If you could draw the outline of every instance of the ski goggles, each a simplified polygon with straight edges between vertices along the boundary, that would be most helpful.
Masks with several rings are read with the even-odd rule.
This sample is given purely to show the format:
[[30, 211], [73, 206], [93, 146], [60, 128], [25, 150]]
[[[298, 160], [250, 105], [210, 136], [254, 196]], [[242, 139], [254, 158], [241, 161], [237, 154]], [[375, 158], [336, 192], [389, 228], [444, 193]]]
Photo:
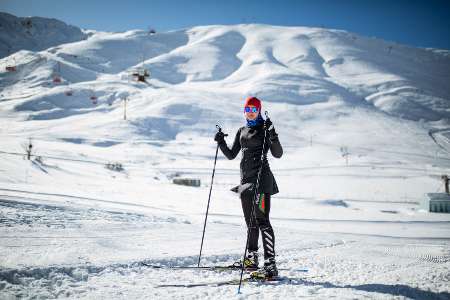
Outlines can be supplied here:
[[258, 108], [254, 107], [252, 107], [246, 106], [244, 110], [245, 110], [246, 114], [247, 113], [251, 112], [254, 113], [258, 112]]

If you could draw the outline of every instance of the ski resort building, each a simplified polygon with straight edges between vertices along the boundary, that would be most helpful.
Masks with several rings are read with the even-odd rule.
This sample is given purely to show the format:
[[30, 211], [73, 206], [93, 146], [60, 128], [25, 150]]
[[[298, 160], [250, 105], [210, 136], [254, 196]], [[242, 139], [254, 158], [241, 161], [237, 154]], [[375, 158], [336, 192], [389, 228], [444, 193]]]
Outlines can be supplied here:
[[423, 203], [422, 208], [430, 212], [445, 213], [450, 213], [450, 194], [444, 193], [427, 193], [428, 199], [425, 199]]

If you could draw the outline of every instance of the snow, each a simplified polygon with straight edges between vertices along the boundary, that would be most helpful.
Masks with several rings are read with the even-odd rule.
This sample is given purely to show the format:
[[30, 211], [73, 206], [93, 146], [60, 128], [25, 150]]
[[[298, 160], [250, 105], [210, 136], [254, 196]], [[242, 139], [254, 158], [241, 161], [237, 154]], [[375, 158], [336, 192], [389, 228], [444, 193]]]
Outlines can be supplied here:
[[39, 17], [29, 17], [23, 18], [14, 16], [4, 12], [0, 12], [0, 58], [3, 58], [21, 49], [37, 51], [44, 50], [50, 47], [59, 45], [59, 44], [72, 42], [86, 39], [88, 35], [78, 28], [74, 26], [68, 25], [63, 22], [58, 20]]
[[[441, 175], [450, 173], [450, 101], [449, 97], [450, 61], [447, 50], [415, 48], [332, 29], [251, 24], [226, 26], [202, 26], [155, 34], [137, 30], [119, 33], [85, 31], [87, 38], [53, 44], [40, 51], [22, 50], [0, 60], [0, 254], [0, 298], [134, 298], [167, 299], [193, 298], [284, 299], [308, 298], [371, 299], [450, 299], [450, 214], [425, 212], [419, 205], [427, 194], [442, 191]], [[166, 266], [196, 266], [216, 149], [213, 137], [218, 123], [228, 135], [227, 142], [231, 144], [237, 129], [244, 124], [241, 105], [248, 94], [261, 97], [278, 133], [285, 152], [281, 159], [268, 158], [281, 192], [272, 201], [271, 218], [276, 236], [277, 261], [283, 275], [293, 279], [280, 285], [245, 283], [239, 296], [236, 286], [208, 286], [188, 288], [156, 287], [165, 284], [211, 282], [238, 278], [238, 271], [172, 270], [145, 268], [143, 262]], [[201, 265], [232, 264], [244, 252], [246, 231], [238, 197], [228, 189], [239, 183], [239, 158], [229, 161], [219, 151]], [[174, 177], [200, 178], [200, 188], [172, 184]], [[139, 67], [151, 71], [146, 83], [137, 82], [129, 75]], [[34, 155], [30, 161], [25, 158], [25, 148], [31, 138]], [[124, 172], [106, 169], [106, 163], [122, 163]], [[7, 72], [4, 66], [15, 59], [18, 71]], [[125, 98], [127, 98], [127, 120], [123, 120]], [[52, 82], [55, 75], [61, 76], [62, 83]]]

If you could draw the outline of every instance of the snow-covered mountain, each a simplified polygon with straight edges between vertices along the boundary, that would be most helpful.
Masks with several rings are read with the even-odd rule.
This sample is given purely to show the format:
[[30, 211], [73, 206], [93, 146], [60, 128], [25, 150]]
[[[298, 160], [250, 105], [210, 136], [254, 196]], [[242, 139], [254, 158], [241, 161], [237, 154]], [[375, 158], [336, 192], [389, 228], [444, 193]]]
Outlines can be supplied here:
[[[243, 104], [248, 95], [258, 95], [272, 120], [285, 150], [282, 159], [268, 158], [281, 192], [273, 197], [271, 214], [277, 237], [278, 261], [285, 275], [295, 278], [291, 284], [276, 286], [245, 286], [248, 295], [271, 297], [364, 298], [390, 299], [395, 296], [417, 299], [449, 297], [450, 241], [450, 215], [425, 211], [420, 205], [427, 193], [442, 190], [441, 175], [450, 173], [450, 51], [417, 48], [334, 29], [249, 24], [224, 26], [203, 26], [153, 34], [140, 30], [117, 33], [89, 31], [89, 35], [67, 34], [67, 40], [40, 51], [20, 50], [0, 60], [0, 227], [0, 291], [9, 296], [132, 298], [229, 298], [235, 296], [235, 287], [205, 287], [201, 289], [157, 288], [160, 283], [209, 281], [236, 277], [232, 271], [220, 274], [195, 270], [175, 272], [143, 268], [142, 261], [163, 265], [196, 265], [216, 146], [213, 140], [217, 123], [223, 128], [230, 146], [237, 129], [244, 125]], [[239, 201], [229, 189], [239, 183], [239, 160], [228, 161], [219, 152], [202, 264], [227, 264], [240, 257], [245, 241], [245, 230]], [[171, 184], [175, 176], [202, 179], [199, 189]], [[23, 158], [30, 137], [34, 146], [32, 160]], [[111, 170], [111, 163], [122, 163], [124, 171]], [[135, 74], [141, 74], [145, 82], [136, 81]], [[308, 278], [300, 271], [309, 268]]]
[[[98, 93], [102, 101], [114, 101], [119, 94], [128, 93], [137, 98], [144, 98], [162, 88], [182, 89], [186, 87], [195, 87], [216, 92], [237, 92], [236, 96], [223, 98], [225, 102], [240, 103], [245, 95], [254, 94], [271, 103], [281, 103], [292, 104], [299, 108], [322, 103], [338, 102], [345, 106], [366, 107], [410, 120], [439, 122], [435, 125], [448, 126], [450, 113], [449, 89], [450, 73], [450, 61], [448, 52], [414, 48], [377, 39], [364, 37], [344, 31], [316, 28], [290, 27], [279, 27], [260, 25], [239, 25], [235, 26], [208, 26], [151, 35], [144, 31], [133, 31], [122, 33], [96, 33], [88, 39], [51, 48], [41, 52], [20, 51], [2, 60], [2, 66], [14, 63], [19, 67], [17, 72], [8, 73], [2, 67], [2, 97], [8, 99], [15, 98], [23, 94], [31, 96], [15, 108], [20, 111], [34, 111], [28, 118], [33, 119], [57, 118], [74, 114], [90, 106], [87, 102], [76, 104], [72, 103], [79, 97], [66, 98], [63, 93], [68, 89], [75, 90], [75, 95]], [[128, 82], [128, 73], [142, 65], [152, 73], [148, 84], [143, 86]], [[79, 40], [84, 36], [73, 28], [76, 34], [70, 36], [72, 40]], [[60, 76], [63, 84], [52, 84], [52, 76]]]
[[7, 13], [0, 12], [0, 58], [6, 57], [15, 52], [22, 49], [36, 51], [44, 50], [50, 47], [65, 43], [79, 41], [87, 38], [87, 34], [77, 27], [65, 24], [64, 22], [58, 20], [39, 17], [17, 17]]

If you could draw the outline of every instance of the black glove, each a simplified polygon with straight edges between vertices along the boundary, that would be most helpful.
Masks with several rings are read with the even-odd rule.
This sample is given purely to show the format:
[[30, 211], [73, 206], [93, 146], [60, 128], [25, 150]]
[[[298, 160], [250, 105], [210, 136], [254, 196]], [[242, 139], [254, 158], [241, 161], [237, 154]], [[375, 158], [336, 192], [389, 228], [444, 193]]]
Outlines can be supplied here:
[[218, 131], [215, 136], [214, 139], [218, 144], [224, 143], [225, 142], [224, 137], [226, 136], [222, 131]]
[[264, 127], [269, 133], [269, 137], [272, 139], [277, 137], [277, 133], [275, 131], [272, 121], [271, 122], [270, 118], [267, 118], [264, 123]]
[[271, 118], [267, 118], [264, 123], [264, 125], [265, 129], [269, 131], [273, 129], [273, 124], [271, 120], [269, 119]]

